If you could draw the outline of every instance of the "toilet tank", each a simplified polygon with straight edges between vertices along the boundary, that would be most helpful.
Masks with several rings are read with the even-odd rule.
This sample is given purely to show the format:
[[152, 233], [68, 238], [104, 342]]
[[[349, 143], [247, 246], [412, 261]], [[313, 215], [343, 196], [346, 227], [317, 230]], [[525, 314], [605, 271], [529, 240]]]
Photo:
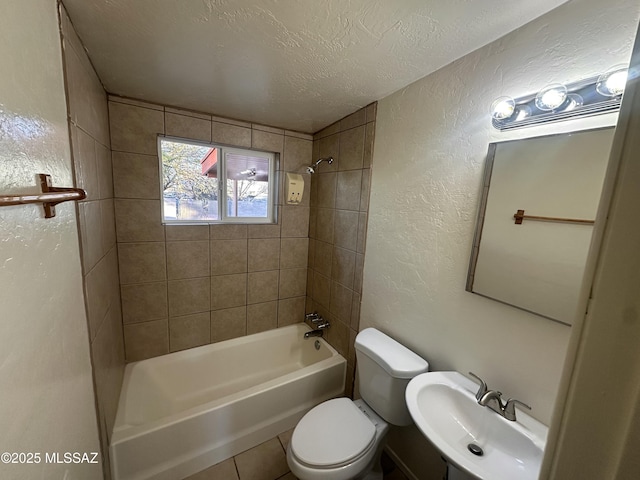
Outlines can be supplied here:
[[357, 360], [358, 382], [360, 393], [365, 402], [370, 406], [383, 418], [391, 424], [402, 426], [412, 424], [412, 419], [407, 408], [405, 398], [405, 390], [408, 383], [413, 377], [428, 371], [428, 363], [416, 354], [385, 334], [373, 328], [367, 328], [357, 335], [355, 342]]

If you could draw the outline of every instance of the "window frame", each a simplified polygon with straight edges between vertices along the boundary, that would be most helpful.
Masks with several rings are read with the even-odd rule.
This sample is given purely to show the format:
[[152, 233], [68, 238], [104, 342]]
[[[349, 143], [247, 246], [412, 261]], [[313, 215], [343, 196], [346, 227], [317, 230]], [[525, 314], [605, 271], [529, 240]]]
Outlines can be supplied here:
[[[159, 163], [159, 178], [161, 213], [161, 224], [166, 225], [205, 225], [228, 224], [258, 224], [271, 225], [277, 223], [278, 175], [278, 168], [279, 154], [274, 152], [214, 142], [208, 142], [199, 140], [159, 134], [157, 138], [157, 155]], [[162, 141], [172, 141], [197, 146], [219, 149], [218, 172], [218, 220], [197, 219], [189, 220], [184, 219], [176, 220], [166, 219], [164, 209], [162, 147]], [[227, 181], [226, 158], [227, 153], [246, 154], [268, 158], [269, 164], [268, 179], [267, 217], [245, 217], [229, 216], [227, 207]], [[220, 202], [220, 198], [224, 198], [224, 202]]]

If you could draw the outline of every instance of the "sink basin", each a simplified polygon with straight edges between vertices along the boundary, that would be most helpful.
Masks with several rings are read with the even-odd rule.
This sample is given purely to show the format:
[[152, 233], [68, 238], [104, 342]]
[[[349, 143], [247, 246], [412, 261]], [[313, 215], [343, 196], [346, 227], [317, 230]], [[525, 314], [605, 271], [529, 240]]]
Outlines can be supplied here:
[[[420, 375], [411, 380], [406, 389], [406, 400], [409, 411], [418, 428], [454, 466], [482, 480], [538, 480], [548, 428], [522, 411], [517, 410], [517, 421], [509, 421], [490, 409], [479, 405], [474, 397], [479, 385], [458, 372], [428, 372]], [[469, 450], [470, 443], [480, 448], [483, 452], [480, 457]]]

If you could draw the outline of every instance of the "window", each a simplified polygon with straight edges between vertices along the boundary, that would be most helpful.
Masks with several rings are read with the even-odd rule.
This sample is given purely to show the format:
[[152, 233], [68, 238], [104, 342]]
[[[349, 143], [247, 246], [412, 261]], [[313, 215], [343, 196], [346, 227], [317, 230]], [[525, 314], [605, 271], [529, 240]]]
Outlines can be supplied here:
[[161, 171], [162, 211], [163, 223], [274, 223], [275, 175], [275, 154], [272, 153], [166, 137], [159, 137], [159, 152]]

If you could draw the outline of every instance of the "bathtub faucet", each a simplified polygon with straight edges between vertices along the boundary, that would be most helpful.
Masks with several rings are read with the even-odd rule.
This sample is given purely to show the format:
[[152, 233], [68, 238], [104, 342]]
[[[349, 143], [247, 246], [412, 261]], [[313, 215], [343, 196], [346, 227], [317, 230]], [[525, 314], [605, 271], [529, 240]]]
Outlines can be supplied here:
[[306, 339], [312, 337], [322, 337], [324, 330], [330, 327], [330, 323], [326, 320], [325, 320], [319, 315], [315, 314], [315, 318], [310, 319], [315, 325], [315, 329], [304, 333], [304, 338]]

